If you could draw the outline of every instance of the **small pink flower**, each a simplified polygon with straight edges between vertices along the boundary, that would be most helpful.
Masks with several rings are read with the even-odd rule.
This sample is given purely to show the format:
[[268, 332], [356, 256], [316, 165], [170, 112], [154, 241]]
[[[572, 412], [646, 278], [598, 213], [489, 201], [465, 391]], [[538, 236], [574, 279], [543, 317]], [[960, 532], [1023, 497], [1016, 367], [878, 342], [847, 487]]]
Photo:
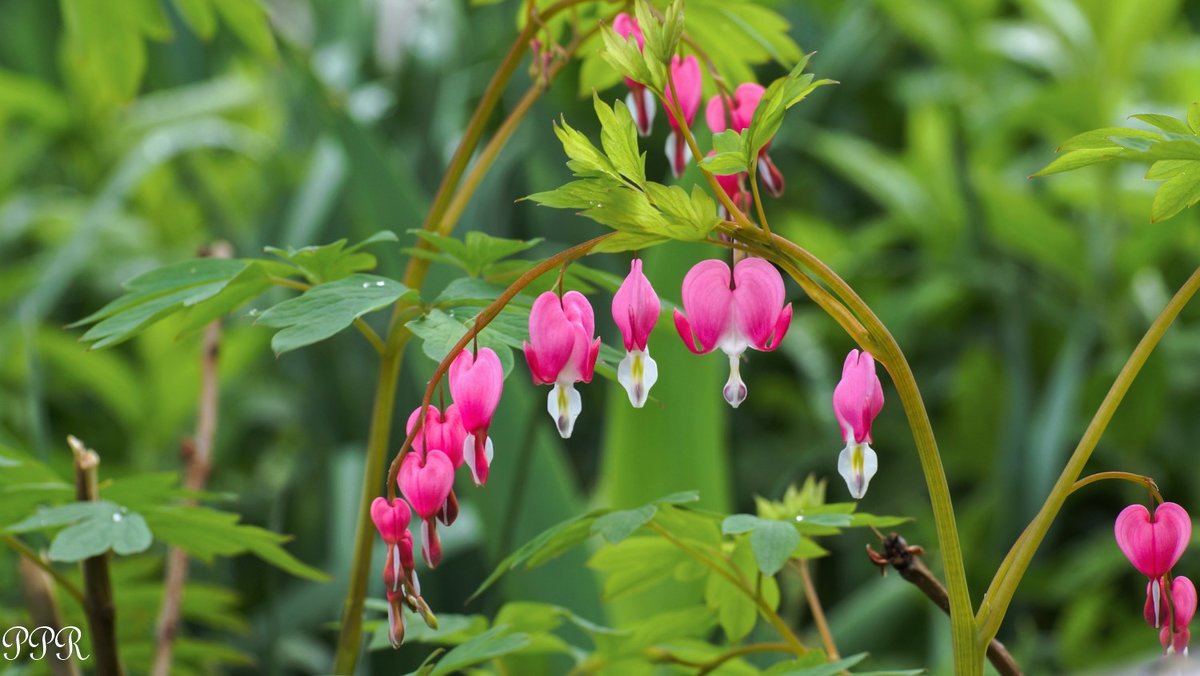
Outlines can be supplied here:
[[1177, 576], [1172, 579], [1171, 593], [1174, 633], [1165, 622], [1160, 631], [1160, 642], [1166, 652], [1188, 654], [1188, 644], [1190, 640], [1190, 632], [1189, 625], [1197, 610], [1197, 590], [1189, 578], [1182, 576]]
[[1162, 600], [1162, 579], [1177, 562], [1190, 541], [1192, 526], [1190, 517], [1184, 509], [1176, 503], [1165, 502], [1157, 507], [1152, 517], [1146, 507], [1140, 504], [1131, 505], [1122, 510], [1115, 521], [1114, 532], [1118, 546], [1135, 568], [1150, 579], [1149, 602], [1153, 607], [1146, 613], [1148, 622], [1152, 618], [1157, 623], [1161, 623], [1163, 617]]
[[462, 444], [462, 454], [476, 485], [483, 485], [487, 479], [490, 463], [493, 457], [493, 444], [487, 433], [492, 417], [501, 397], [503, 385], [503, 368], [497, 354], [489, 348], [479, 348], [477, 355], [468, 349], [461, 352], [449, 368], [449, 387], [466, 435]]
[[636, 409], [643, 406], [650, 390], [656, 382], [658, 374], [656, 362], [649, 355], [648, 338], [656, 323], [661, 311], [661, 304], [658, 296], [642, 270], [642, 260], [633, 259], [629, 273], [614, 296], [612, 306], [612, 316], [622, 335], [627, 354], [617, 367], [618, 380], [627, 391], [631, 403]]
[[697, 354], [705, 354], [719, 347], [729, 358], [730, 376], [723, 390], [723, 396], [730, 405], [736, 408], [746, 397], [747, 389], [740, 376], [739, 359], [748, 346], [761, 351], [770, 351], [777, 348], [789, 328], [792, 315], [792, 305], [784, 305], [785, 295], [784, 284], [779, 272], [767, 261], [755, 257], [738, 261], [732, 272], [726, 263], [716, 259], [701, 261], [688, 272], [682, 283], [682, 297], [684, 312], [674, 311], [676, 329], [688, 349]]
[[[423, 455], [427, 449], [436, 449], [442, 451], [452, 463], [455, 469], [463, 465], [464, 459], [463, 446], [467, 433], [462, 424], [457, 405], [451, 404], [442, 413], [433, 405], [428, 407], [424, 424], [412, 443], [412, 450]], [[455, 493], [451, 490], [437, 518], [447, 525], [451, 525], [457, 518], [458, 504]], [[406, 433], [411, 435], [419, 417], [420, 409], [418, 408], [411, 413], [406, 425]]]
[[[676, 100], [674, 94], [678, 93], [678, 105], [688, 127], [692, 124], [701, 100], [702, 77], [700, 67], [696, 57], [690, 55], [685, 58], [675, 55], [670, 66], [670, 74], [674, 87], [674, 93], [669, 86], [665, 93], [668, 103], [673, 105]], [[681, 125], [671, 112], [668, 104], [668, 120], [672, 130], [667, 137], [666, 146], [666, 155], [670, 163], [675, 178], [680, 178], [692, 157], [690, 149], [680, 133]]]
[[[626, 103], [635, 121], [640, 136], [648, 136], [651, 132], [656, 107], [653, 93], [648, 90], [643, 84], [629, 78], [624, 79], [630, 91]], [[636, 19], [625, 13], [620, 13], [613, 18], [612, 28], [617, 34], [627, 40], [632, 37], [636, 40], [639, 50], [643, 49], [645, 40]]]
[[570, 438], [576, 418], [582, 409], [581, 398], [573, 385], [578, 382], [590, 383], [600, 348], [600, 339], [594, 336], [594, 315], [591, 305], [584, 295], [576, 291], [569, 291], [560, 298], [554, 291], [546, 291], [537, 298], [531, 310], [529, 321], [530, 340], [524, 343], [524, 352], [535, 385], [554, 384], [548, 396], [548, 410], [562, 438]]
[[842, 376], [833, 393], [833, 407], [846, 445], [839, 456], [838, 469], [846, 482], [853, 498], [860, 499], [865, 495], [870, 481], [876, 472], [878, 465], [876, 452], [871, 448], [871, 425], [884, 403], [881, 383], [876, 373], [875, 360], [871, 354], [854, 349], [850, 351], [844, 363]]
[[[737, 87], [731, 99], [723, 99], [720, 95], [710, 98], [706, 108], [706, 119], [711, 130], [716, 134], [728, 128], [740, 133], [750, 126], [755, 112], [766, 89], [756, 83], [743, 83]], [[784, 178], [767, 153], [772, 141], [768, 140], [760, 151], [758, 161], [758, 175], [762, 179], [764, 187], [775, 197], [779, 197], [784, 192]]]
[[441, 561], [441, 547], [436, 528], [435, 518], [442, 512], [452, 490], [454, 478], [454, 467], [451, 461], [440, 449], [430, 449], [423, 454], [414, 450], [409, 452], [402, 461], [397, 480], [401, 492], [422, 520], [422, 554], [429, 568], [435, 568]]
[[[748, 175], [744, 172], [734, 174], [714, 177], [722, 189], [738, 209], [746, 214], [752, 205], [752, 195], [744, 188], [744, 181]], [[733, 216], [722, 203], [718, 205], [719, 214], [723, 220], [731, 220]], [[717, 153], [713, 149], [707, 154], [711, 157]]]
[[407, 529], [411, 519], [410, 506], [402, 500], [391, 501], [379, 496], [371, 503], [371, 517], [387, 547], [384, 570], [385, 589], [389, 605], [389, 638], [394, 649], [402, 643], [405, 631], [402, 606], [409, 597], [419, 597], [420, 590], [414, 566], [411, 535]]

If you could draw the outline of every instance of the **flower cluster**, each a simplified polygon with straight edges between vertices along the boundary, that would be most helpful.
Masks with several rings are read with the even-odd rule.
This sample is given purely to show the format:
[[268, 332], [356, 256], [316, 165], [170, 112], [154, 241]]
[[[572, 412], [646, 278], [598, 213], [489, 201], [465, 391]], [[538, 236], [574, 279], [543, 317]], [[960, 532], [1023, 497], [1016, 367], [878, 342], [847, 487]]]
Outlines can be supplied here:
[[[691, 126], [699, 109], [702, 96], [702, 72], [696, 57], [675, 55], [669, 66], [669, 82], [665, 92], [667, 117], [671, 130], [666, 140], [665, 153], [675, 177], [681, 177], [693, 155], [680, 132], [681, 125], [671, 110], [677, 106], [687, 126]], [[714, 134], [730, 129], [740, 132], [749, 127], [765, 89], [756, 82], [740, 84], [730, 96], [717, 95], [710, 98], [705, 111], [706, 121]], [[640, 135], [644, 137], [651, 133], [656, 110], [654, 96], [643, 83], [625, 77], [629, 92], [626, 101]], [[759, 153], [757, 171], [768, 193], [777, 197], [783, 194], [784, 178], [768, 154], [769, 140]], [[747, 174], [718, 177], [718, 182], [740, 210], [747, 211], [751, 203], [751, 194], [745, 189]], [[636, 18], [620, 12], [613, 20], [612, 28], [622, 38], [635, 40], [639, 49], [644, 49], [645, 39]]]
[[1165, 654], [1182, 653], [1186, 655], [1190, 638], [1189, 625], [1197, 609], [1197, 592], [1191, 580], [1184, 576], [1172, 576], [1171, 571], [1186, 549], [1191, 537], [1192, 527], [1190, 516], [1179, 504], [1166, 502], [1157, 506], [1153, 514], [1140, 503], [1128, 506], [1117, 517], [1114, 528], [1117, 545], [1136, 569], [1148, 578], [1144, 616], [1148, 624], [1159, 630], [1159, 638]]

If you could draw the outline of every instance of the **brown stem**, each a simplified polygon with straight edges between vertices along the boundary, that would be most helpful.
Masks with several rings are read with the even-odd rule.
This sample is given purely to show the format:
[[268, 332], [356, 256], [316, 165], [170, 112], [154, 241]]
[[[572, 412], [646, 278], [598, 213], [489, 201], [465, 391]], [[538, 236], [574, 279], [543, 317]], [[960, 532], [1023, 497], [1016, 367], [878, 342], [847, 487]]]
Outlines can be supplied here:
[[807, 561], [803, 559], [793, 560], [794, 567], [799, 571], [804, 587], [806, 599], [815, 624], [821, 637], [825, 651], [830, 660], [837, 661], [840, 657], [834, 639], [812, 580]]
[[[883, 539], [883, 555], [874, 552], [868, 544], [868, 555], [874, 563], [881, 566], [881, 573], [888, 564], [899, 573], [902, 578], [915, 586], [938, 607], [946, 614], [950, 615], [950, 600], [946, 589], [927, 567], [919, 555], [922, 550], [918, 547], [910, 547], [901, 535], [893, 533]], [[1003, 676], [1020, 676], [1022, 672], [1003, 644], [996, 639], [992, 639], [987, 646], [986, 654], [995, 669]]]
[[[450, 351], [438, 366], [429, 381], [419, 410], [428, 410], [437, 386], [448, 371], [450, 365], [458, 355], [503, 309], [517, 294], [540, 276], [559, 266], [573, 261], [588, 254], [598, 245], [618, 233], [610, 232], [565, 250], [535, 265], [510, 285], [500, 296], [477, 315], [473, 325]], [[386, 484], [389, 498], [395, 499], [395, 484], [402, 459], [423, 427], [425, 416], [418, 416], [415, 424], [389, 467]]]
[[0, 542], [11, 548], [31, 563], [41, 568], [61, 587], [78, 602], [81, 607], [85, 604], [84, 594], [75, 584], [47, 562], [15, 536], [4, 534], [0, 536]]
[[[219, 409], [219, 383], [218, 362], [221, 334], [221, 319], [215, 319], [206, 326], [201, 344], [201, 387], [197, 410], [197, 420], [194, 440], [186, 440], [180, 445], [184, 466], [183, 487], [190, 491], [202, 491], [211, 472], [211, 461]], [[156, 648], [151, 673], [157, 676], [168, 676], [171, 670], [174, 640], [179, 626], [182, 602], [188, 571], [188, 553], [177, 547], [171, 547], [167, 554], [163, 598], [156, 630]], [[225, 242], [216, 242], [208, 253], [211, 258], [227, 259], [233, 256], [232, 246]], [[195, 500], [188, 500], [184, 504], [194, 504]]]
[[[107, 552], [84, 560], [82, 564], [84, 581], [85, 609], [88, 620], [95, 669], [98, 676], [121, 676], [124, 672], [120, 663], [116, 630], [116, 610], [113, 602]], [[67, 440], [73, 452], [76, 489], [76, 499], [82, 502], [99, 500], [98, 475], [99, 455], [74, 437], [70, 435]]]
[[[29, 612], [33, 625], [40, 628], [47, 627], [54, 631], [56, 637], [63, 626], [61, 616], [54, 591], [53, 579], [50, 574], [33, 559], [28, 557], [20, 557], [18, 571], [23, 599]], [[73, 651], [64, 658], [61, 650], [47, 650], [45, 655], [50, 673], [54, 676], [76, 676], [79, 672], [76, 664], [71, 658]]]

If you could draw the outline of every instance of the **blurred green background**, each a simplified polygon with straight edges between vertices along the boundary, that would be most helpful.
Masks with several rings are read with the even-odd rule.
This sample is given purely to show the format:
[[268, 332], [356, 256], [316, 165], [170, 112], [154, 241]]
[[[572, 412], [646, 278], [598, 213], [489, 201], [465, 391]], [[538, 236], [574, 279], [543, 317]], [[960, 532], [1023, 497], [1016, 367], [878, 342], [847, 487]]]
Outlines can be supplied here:
[[[908, 353], [929, 408], [953, 491], [975, 603], [1005, 551], [1037, 508], [1121, 364], [1165, 301], [1200, 259], [1200, 221], [1192, 210], [1157, 225], [1148, 222], [1153, 189], [1140, 166], [1107, 165], [1031, 182], [1062, 140], [1093, 127], [1128, 125], [1132, 112], [1181, 113], [1200, 93], [1200, 3], [1177, 0], [814, 0], [767, 3], [787, 18], [815, 74], [839, 80], [791, 112], [771, 150], [788, 183], [785, 197], [767, 202], [772, 227], [824, 257], [874, 307]], [[226, 239], [240, 256], [259, 256], [263, 248], [363, 239], [379, 229], [417, 229], [464, 125], [514, 35], [518, 2], [478, 6], [450, 0], [268, 0], [265, 15], [252, 3], [218, 2], [201, 36], [179, 13], [206, 3], [162, 3], [159, 21], [141, 24], [130, 3], [0, 1], [0, 441], [61, 467], [70, 463], [63, 437], [73, 432], [102, 453], [106, 475], [177, 469], [179, 441], [192, 433], [199, 375], [198, 338], [178, 339], [170, 321], [113, 350], [87, 352], [69, 324], [115, 298], [126, 279]], [[734, 413], [719, 399], [725, 360], [687, 354], [666, 322], [651, 342], [661, 372], [657, 403], [633, 412], [619, 387], [602, 379], [583, 389], [584, 411], [569, 442], [558, 440], [521, 363], [510, 377], [493, 431], [498, 455], [486, 490], [459, 484], [463, 521], [445, 532], [446, 563], [421, 579], [434, 610], [492, 613], [507, 599], [552, 601], [598, 622], [639, 614], [636, 601], [604, 609], [584, 552], [574, 552], [532, 574], [514, 574], [464, 611], [462, 603], [498, 560], [547, 526], [596, 505], [631, 506], [676, 490], [697, 488], [709, 508], [752, 512], [755, 494], [774, 498], [810, 473], [830, 479], [830, 500], [848, 499], [835, 469], [841, 443], [828, 401], [850, 341], [791, 285], [796, 312], [793, 328], [778, 353], [753, 353], [743, 368], [750, 399]], [[248, 557], [192, 566], [194, 580], [228, 588], [229, 622], [192, 622], [185, 631], [251, 654], [254, 673], [319, 673], [328, 668], [350, 553], [376, 359], [360, 336], [351, 332], [277, 360], [244, 308], [227, 322], [221, 355], [221, 414], [211, 486], [248, 522], [295, 535], [290, 551], [333, 576], [329, 584], [301, 582]], [[1110, 524], [1121, 507], [1145, 496], [1133, 486], [1101, 484], [1072, 497], [1034, 562], [1000, 634], [1028, 673], [1080, 672], [1151, 658], [1159, 645], [1141, 618], [1143, 583], [1113, 545]], [[1200, 310], [1189, 310], [1169, 333], [1131, 391], [1089, 466], [1152, 474], [1168, 498], [1189, 507], [1200, 498], [1194, 441], [1200, 434]], [[573, 64], [528, 115], [468, 207], [459, 229], [547, 241], [535, 252], [553, 252], [599, 232], [589, 221], [513, 199], [559, 185], [569, 176], [549, 123], [560, 114], [593, 136], [597, 125]], [[883, 579], [862, 553], [873, 536], [857, 532], [826, 543], [834, 552], [814, 569], [842, 653], [870, 650], [880, 665], [950, 669], [947, 619], [895, 575]], [[912, 438], [887, 380], [886, 405], [874, 431], [881, 468], [862, 509], [916, 517], [901, 531], [939, 566], [932, 521]], [[686, 267], [716, 250], [672, 243], [646, 254], [646, 272], [664, 297], [675, 302]], [[404, 364], [398, 416], [415, 407], [433, 366], [414, 343]], [[23, 618], [12, 552], [0, 553], [0, 627]], [[429, 648], [417, 645], [364, 658], [362, 673], [389, 673], [418, 664]], [[647, 147], [650, 176], [666, 180], [662, 114]], [[393, 245], [375, 247], [381, 275], [400, 276], [406, 256]], [[784, 587], [785, 615], [809, 628], [797, 579]], [[127, 621], [152, 626], [157, 601], [130, 601]], [[593, 297], [605, 342], [620, 344], [608, 318], [608, 294]], [[519, 71], [500, 108], [512, 109], [530, 78]], [[438, 265], [425, 289], [437, 291], [457, 274]], [[153, 596], [154, 563], [131, 572]], [[623, 275], [628, 258], [616, 256], [592, 264]], [[1200, 575], [1200, 559], [1186, 555], [1176, 573]], [[786, 71], [768, 63], [757, 75], [764, 83]]]

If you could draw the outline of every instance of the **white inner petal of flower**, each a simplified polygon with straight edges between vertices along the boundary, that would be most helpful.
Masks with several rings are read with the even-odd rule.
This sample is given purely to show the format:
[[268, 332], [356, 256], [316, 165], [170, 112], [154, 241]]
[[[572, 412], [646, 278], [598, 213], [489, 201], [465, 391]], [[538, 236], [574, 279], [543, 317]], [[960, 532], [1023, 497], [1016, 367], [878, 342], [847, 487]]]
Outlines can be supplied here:
[[647, 400], [649, 391], [657, 381], [658, 374], [656, 362], [651, 358], [648, 350], [630, 350], [618, 365], [617, 374], [618, 380], [627, 392], [632, 406], [636, 408], [642, 408]]
[[878, 470], [877, 454], [867, 443], [854, 443], [846, 446], [840, 453], [838, 463], [838, 471], [845, 481], [852, 497], [857, 500], [863, 498], [871, 480]]
[[555, 423], [561, 437], [565, 439], [571, 436], [575, 421], [582, 409], [581, 395], [574, 389], [574, 383], [560, 378], [554, 385], [548, 395], [547, 404], [547, 409]]

